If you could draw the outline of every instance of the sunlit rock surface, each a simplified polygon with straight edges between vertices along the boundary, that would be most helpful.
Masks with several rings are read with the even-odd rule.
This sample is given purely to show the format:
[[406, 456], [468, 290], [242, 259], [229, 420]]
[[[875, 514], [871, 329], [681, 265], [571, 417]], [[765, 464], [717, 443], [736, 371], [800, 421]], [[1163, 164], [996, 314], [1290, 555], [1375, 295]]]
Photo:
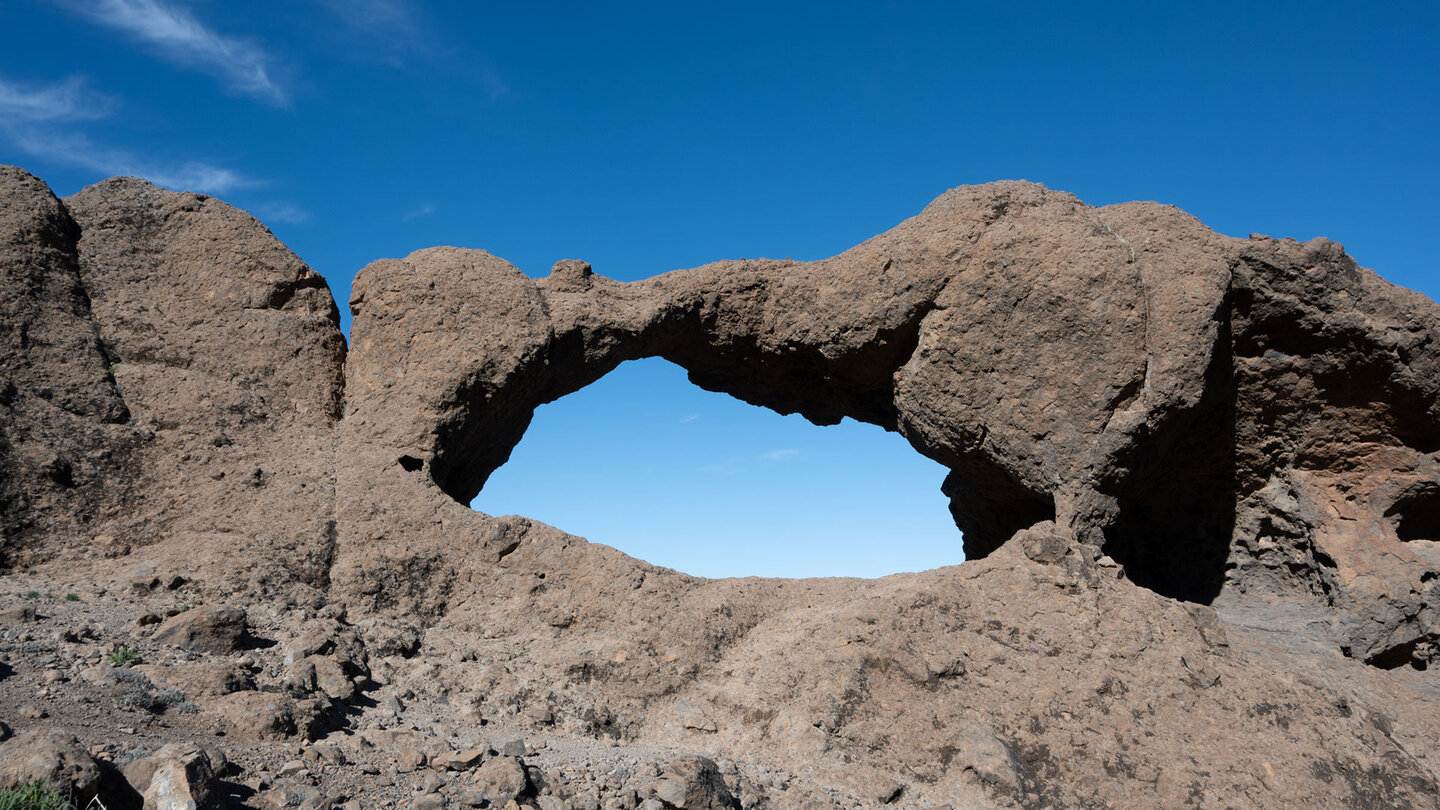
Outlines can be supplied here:
[[[0, 301], [7, 323], [0, 359], [0, 553], [10, 579], [103, 587], [116, 609], [148, 607], [172, 586], [196, 604], [246, 604], [255, 643], [237, 651], [252, 669], [174, 727], [196, 736], [238, 714], [253, 728], [238, 759], [261, 761], [288, 736], [410, 725], [451, 747], [467, 744], [515, 785], [510, 795], [526, 806], [880, 806], [1435, 806], [1440, 734], [1440, 552], [1440, 307], [1361, 268], [1333, 242], [1223, 238], [1176, 208], [1146, 202], [1091, 209], [1072, 196], [1018, 181], [955, 189], [890, 231], [823, 262], [729, 261], [623, 284], [569, 260], [538, 281], [486, 252], [439, 247], [371, 264], [355, 279], [349, 356], [325, 282], [247, 215], [210, 198], [112, 179], [62, 201], [22, 170], [0, 169]], [[624, 361], [653, 355], [681, 364], [700, 386], [827, 425], [848, 416], [890, 428], [952, 471], [944, 484], [971, 563], [875, 580], [705, 580], [654, 567], [523, 517], [488, 517], [465, 507], [520, 439], [535, 408], [591, 383]], [[593, 805], [564, 773], [602, 775], [631, 760], [625, 778], [596, 779]], [[22, 675], [0, 680], [0, 702], [32, 685]], [[496, 729], [531, 742], [505, 752]]]

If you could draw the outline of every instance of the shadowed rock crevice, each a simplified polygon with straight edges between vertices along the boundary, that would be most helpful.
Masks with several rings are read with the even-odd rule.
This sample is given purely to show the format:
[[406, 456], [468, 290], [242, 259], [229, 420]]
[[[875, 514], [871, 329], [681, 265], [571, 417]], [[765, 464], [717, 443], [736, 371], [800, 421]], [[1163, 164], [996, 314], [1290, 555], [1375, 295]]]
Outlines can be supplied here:
[[941, 490], [950, 500], [950, 513], [964, 537], [965, 559], [981, 559], [996, 550], [1019, 531], [1045, 521], [1053, 521], [1056, 516], [1054, 498], [1047, 493], [1036, 492], [1023, 486], [1006, 470], [978, 455], [955, 455], [951, 472], [943, 481]]
[[1113, 522], [1104, 527], [1104, 551], [1124, 566], [1127, 575], [1137, 584], [1168, 597], [1205, 604], [1212, 602], [1224, 586], [1236, 514], [1235, 445], [1236, 392], [1230, 348], [1232, 339], [1228, 304], [1216, 312], [1218, 327], [1202, 399], [1195, 408], [1174, 413], [1134, 446], [1134, 452], [1115, 466], [1126, 474], [1114, 487], [1117, 512]]
[[1403, 541], [1424, 540], [1440, 542], [1440, 481], [1423, 481], [1412, 485], [1400, 494], [1394, 504], [1385, 511], [1385, 517], [1392, 521], [1397, 536]]
[[[544, 358], [537, 358], [538, 369], [530, 381], [507, 386], [502, 397], [483, 383], [465, 387], [456, 392], [453, 407], [456, 416], [437, 428], [437, 439], [429, 466], [429, 473], [436, 486], [460, 504], [469, 503], [481, 490], [491, 474], [506, 462], [528, 428], [536, 407], [550, 400], [545, 395], [548, 371], [543, 370]], [[412, 461], [404, 465], [408, 468], [416, 463]]]

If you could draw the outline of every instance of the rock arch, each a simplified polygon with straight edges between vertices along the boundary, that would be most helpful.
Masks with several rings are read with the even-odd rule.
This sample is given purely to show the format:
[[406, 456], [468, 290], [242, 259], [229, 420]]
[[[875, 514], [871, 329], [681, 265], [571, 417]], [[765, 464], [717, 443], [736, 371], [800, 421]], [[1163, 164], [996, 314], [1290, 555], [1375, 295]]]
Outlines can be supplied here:
[[[919, 452], [951, 469], [944, 485], [969, 558], [982, 558], [1031, 525], [1053, 520], [1071, 540], [1124, 566], [1131, 579], [1168, 597], [1213, 602], [1226, 588], [1294, 588], [1297, 565], [1317, 591], [1343, 602], [1355, 583], [1335, 583], [1335, 556], [1352, 552], [1313, 546], [1347, 534], [1321, 512], [1341, 489], [1373, 493], [1366, 519], [1398, 544], [1395, 513], [1379, 479], [1406, 465], [1423, 478], [1435, 467], [1437, 361], [1424, 336], [1435, 328], [1435, 306], [1360, 269], [1336, 246], [1324, 241], [1232, 240], [1209, 230], [1177, 208], [1142, 202], [1094, 209], [1070, 195], [1019, 182], [963, 187], [934, 200], [920, 215], [829, 260], [721, 262], [626, 284], [597, 274], [579, 260], [558, 263], [547, 278], [533, 279], [485, 251], [434, 248], [364, 269], [355, 283], [353, 348], [348, 363], [342, 453], [366, 460], [340, 477], [390, 469], [409, 494], [386, 501], [387, 516], [417, 512], [411, 502], [417, 479], [443, 499], [425, 502], [428, 526], [448, 503], [467, 504], [523, 434], [535, 407], [580, 389], [625, 361], [657, 355], [686, 368], [695, 384], [824, 425], [848, 416], [899, 432]], [[353, 542], [342, 542], [339, 576], [363, 576], [389, 557], [352, 566], [343, 547], [372, 549], [396, 533], [385, 527], [352, 524]], [[400, 556], [450, 571], [454, 539], [425, 550], [428, 527], [409, 532]], [[1336, 471], [1360, 449], [1366, 458], [1339, 483], [1308, 468]], [[1409, 623], [1398, 603], [1378, 627]], [[1370, 630], [1360, 644], [1365, 650], [1393, 643]], [[484, 530], [509, 539], [515, 528]]]
[[[904, 224], [832, 259], [809, 263], [766, 261], [724, 262], [625, 284], [597, 275], [583, 262], [562, 262], [538, 282], [487, 252], [439, 248], [371, 265], [357, 280], [348, 426], [383, 423], [390, 465], [402, 455], [423, 460], [428, 479], [456, 501], [467, 504], [520, 438], [535, 407], [587, 386], [625, 360], [657, 355], [683, 366], [698, 386], [826, 425], [847, 416], [900, 432], [916, 450], [951, 469], [944, 488], [970, 557], [984, 557], [1022, 528], [1053, 519], [1096, 547], [1109, 542], [1159, 589], [1188, 597], [1183, 581], [1132, 538], [1150, 519], [1122, 520], [1122, 503], [1151, 504], [1166, 489], [1150, 481], [1155, 467], [1186, 447], [1163, 437], [1226, 421], [1210, 413], [1227, 400], [1228, 377], [1213, 370], [1225, 347], [1223, 304], [1230, 276], [1219, 238], [1174, 208], [1140, 204], [1099, 211], [1033, 184], [1013, 183], [953, 191]], [[1217, 490], [1186, 506], [1191, 512], [1233, 502], [1219, 473], [1186, 482]], [[1204, 529], [1226, 547], [1229, 529], [1207, 514]], [[1163, 252], [1141, 235], [1166, 234]]]

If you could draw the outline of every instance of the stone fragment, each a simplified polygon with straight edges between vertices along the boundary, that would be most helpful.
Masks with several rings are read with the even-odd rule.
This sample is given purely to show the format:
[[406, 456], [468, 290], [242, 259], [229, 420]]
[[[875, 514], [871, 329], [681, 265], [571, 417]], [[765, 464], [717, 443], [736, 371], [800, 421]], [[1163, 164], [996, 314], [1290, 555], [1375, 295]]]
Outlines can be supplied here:
[[33, 605], [19, 604], [0, 611], [0, 624], [9, 625], [16, 625], [35, 622], [37, 618], [37, 613]]
[[397, 769], [402, 773], [408, 773], [425, 766], [427, 761], [427, 756], [422, 752], [413, 748], [408, 748], [400, 751], [396, 757]]
[[267, 692], [241, 691], [211, 700], [204, 708], [214, 714], [230, 732], [251, 740], [278, 740], [299, 737], [313, 740], [329, 723], [330, 709], [326, 703], [314, 700], [298, 700], [286, 695]]
[[432, 772], [424, 774], [418, 787], [422, 793], [436, 793], [448, 783], [448, 780], [437, 773]]
[[290, 760], [281, 765], [278, 772], [282, 776], [292, 777], [308, 771], [307, 765], [303, 761], [297, 760]]
[[439, 769], [457, 771], [469, 770], [478, 766], [484, 760], [486, 752], [482, 749], [468, 749], [460, 751], [451, 751], [440, 754], [431, 760], [430, 766]]
[[223, 796], [220, 790], [216, 770], [208, 753], [198, 745], [187, 743], [165, 745], [150, 756], [133, 762], [124, 768], [125, 779], [142, 796], [145, 810], [213, 810], [222, 806]]
[[224, 654], [238, 650], [247, 627], [246, 612], [240, 608], [225, 606], [200, 606], [180, 613], [165, 621], [153, 634], [152, 641], [156, 643], [167, 644], [198, 652]]
[[96, 796], [100, 782], [100, 771], [94, 759], [76, 737], [57, 728], [39, 727], [30, 730], [0, 744], [0, 787], [17, 787], [32, 783], [40, 783], [57, 789], [82, 806]]
[[653, 797], [669, 807], [685, 808], [687, 797], [689, 791], [685, 782], [680, 776], [668, 774], [657, 779], [652, 789]]
[[333, 699], [345, 702], [352, 700], [358, 692], [356, 684], [343, 666], [332, 657], [319, 655], [312, 655], [295, 662], [289, 668], [284, 677], [287, 687], [300, 692], [318, 691]]
[[495, 746], [495, 751], [502, 756], [517, 757], [522, 757], [526, 755], [527, 751], [527, 746], [525, 740], [519, 738], [506, 740]]
[[529, 785], [527, 774], [523, 764], [518, 758], [509, 756], [496, 756], [486, 761], [475, 771], [474, 782], [474, 790], [493, 806], [501, 806], [523, 794]]
[[685, 756], [671, 761], [660, 777], [656, 779], [651, 789], [652, 797], [660, 802], [664, 807], [682, 810], [739, 810], [740, 804], [731, 793], [714, 760], [699, 756]]
[[215, 697], [255, 689], [254, 679], [244, 668], [229, 660], [203, 660], [178, 662], [167, 665], [141, 664], [132, 668], [148, 677], [157, 687], [175, 689], [191, 700], [209, 697]]

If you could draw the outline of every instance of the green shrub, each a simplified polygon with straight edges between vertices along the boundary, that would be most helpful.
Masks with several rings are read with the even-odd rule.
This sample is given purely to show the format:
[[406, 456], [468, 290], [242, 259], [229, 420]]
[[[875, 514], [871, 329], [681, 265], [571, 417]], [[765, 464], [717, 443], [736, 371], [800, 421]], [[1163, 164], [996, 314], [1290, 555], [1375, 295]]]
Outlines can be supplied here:
[[31, 784], [20, 787], [0, 789], [0, 810], [74, 810], [74, 806], [59, 792], [38, 784]]
[[121, 646], [112, 651], [107, 657], [108, 662], [113, 666], [120, 667], [126, 666], [140, 659], [139, 652], [128, 646]]
[[81, 601], [80, 597], [74, 593], [67, 593], [64, 598], [67, 601], [73, 602], [77, 602]]

